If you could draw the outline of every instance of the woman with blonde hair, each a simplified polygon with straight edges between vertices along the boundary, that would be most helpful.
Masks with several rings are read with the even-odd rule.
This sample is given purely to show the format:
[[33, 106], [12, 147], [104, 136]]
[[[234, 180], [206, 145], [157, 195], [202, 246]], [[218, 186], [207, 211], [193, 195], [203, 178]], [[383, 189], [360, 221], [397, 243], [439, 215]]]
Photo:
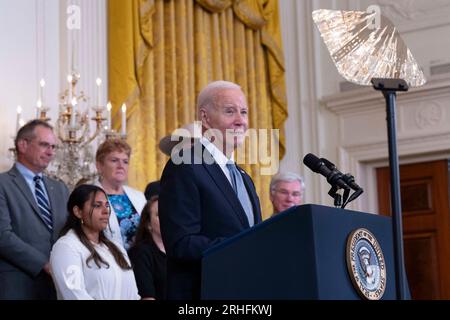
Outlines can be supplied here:
[[143, 193], [126, 185], [128, 177], [128, 169], [131, 152], [131, 148], [126, 141], [119, 139], [108, 139], [99, 146], [96, 155], [96, 165], [99, 176], [99, 181], [95, 184], [102, 188], [106, 193], [111, 207], [110, 226], [107, 230], [106, 235], [111, 239], [122, 243], [124, 248], [128, 250], [133, 243], [135, 234], [140, 220], [140, 214], [147, 201]]

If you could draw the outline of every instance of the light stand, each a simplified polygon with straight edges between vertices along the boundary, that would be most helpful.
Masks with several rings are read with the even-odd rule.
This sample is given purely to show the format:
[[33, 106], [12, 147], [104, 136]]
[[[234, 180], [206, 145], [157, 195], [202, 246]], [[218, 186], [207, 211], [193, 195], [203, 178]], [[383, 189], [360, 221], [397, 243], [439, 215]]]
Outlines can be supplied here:
[[409, 87], [418, 87], [424, 85], [426, 81], [423, 72], [399, 34], [398, 30], [393, 23], [378, 10], [370, 10], [365, 11], [316, 10], [312, 13], [313, 19], [317, 26], [334, 63], [339, 73], [348, 81], [361, 85], [368, 86], [373, 85], [376, 90], [382, 91], [386, 100], [387, 110], [389, 153], [391, 176], [391, 190], [392, 212], [395, 262], [397, 299], [406, 299], [406, 279], [404, 266], [399, 170], [396, 140], [395, 100], [397, 91], [407, 91]]
[[381, 91], [385, 97], [386, 103], [388, 138], [389, 161], [390, 171], [391, 197], [392, 218], [393, 226], [394, 248], [396, 279], [397, 287], [396, 285], [398, 299], [402, 300], [406, 300], [406, 289], [404, 285], [406, 281], [404, 266], [402, 215], [401, 203], [399, 167], [397, 149], [396, 124], [396, 91], [408, 91], [408, 86], [405, 80], [399, 79], [387, 79], [373, 78], [371, 81], [375, 90]]

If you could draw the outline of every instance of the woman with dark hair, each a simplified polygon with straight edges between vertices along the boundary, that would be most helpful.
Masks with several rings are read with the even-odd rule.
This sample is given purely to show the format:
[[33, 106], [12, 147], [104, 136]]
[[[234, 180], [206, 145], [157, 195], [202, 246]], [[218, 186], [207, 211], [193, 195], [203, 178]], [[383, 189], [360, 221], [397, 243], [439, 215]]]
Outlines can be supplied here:
[[136, 235], [134, 246], [128, 251], [135, 275], [139, 293], [143, 299], [152, 300], [150, 299], [162, 300], [166, 299], [166, 258], [165, 249], [162, 241], [159, 223], [158, 209], [159, 181], [149, 183], [146, 189], [145, 195], [148, 201], [142, 211], [140, 223]]
[[107, 228], [110, 214], [110, 209], [106, 194], [100, 187], [92, 185], [80, 185], [70, 194], [67, 207], [69, 216], [61, 232], [61, 236], [54, 245], [51, 252], [50, 261], [53, 279], [57, 290], [58, 299], [78, 299], [82, 300], [93, 299], [118, 299], [135, 300], [139, 299], [135, 278], [126, 253], [120, 244], [112, 242], [105, 235], [103, 231]]

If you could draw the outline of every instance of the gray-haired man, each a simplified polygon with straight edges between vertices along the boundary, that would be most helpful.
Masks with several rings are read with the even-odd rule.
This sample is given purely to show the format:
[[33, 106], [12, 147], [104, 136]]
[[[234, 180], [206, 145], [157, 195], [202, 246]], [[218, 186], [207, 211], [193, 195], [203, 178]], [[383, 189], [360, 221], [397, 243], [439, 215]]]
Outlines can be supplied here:
[[270, 199], [272, 203], [274, 211], [274, 214], [284, 211], [293, 206], [302, 204], [305, 185], [302, 177], [295, 173], [291, 172], [280, 172], [272, 177], [270, 185]]

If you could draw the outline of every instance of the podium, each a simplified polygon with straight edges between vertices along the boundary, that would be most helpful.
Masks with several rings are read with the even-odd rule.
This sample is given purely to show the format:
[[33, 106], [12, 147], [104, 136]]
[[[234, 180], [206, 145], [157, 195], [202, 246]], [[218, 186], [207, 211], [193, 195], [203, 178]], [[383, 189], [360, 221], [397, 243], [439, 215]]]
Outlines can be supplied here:
[[267, 299], [276, 300], [318, 299], [323, 300], [331, 299], [344, 300], [361, 299], [347, 269], [346, 254], [347, 238], [352, 231], [361, 228], [367, 229], [375, 236], [383, 252], [386, 271], [386, 284], [383, 299], [396, 299], [395, 274], [392, 228], [391, 218], [377, 215], [316, 205], [303, 205], [291, 208], [205, 251], [202, 262], [202, 299], [253, 300]]

